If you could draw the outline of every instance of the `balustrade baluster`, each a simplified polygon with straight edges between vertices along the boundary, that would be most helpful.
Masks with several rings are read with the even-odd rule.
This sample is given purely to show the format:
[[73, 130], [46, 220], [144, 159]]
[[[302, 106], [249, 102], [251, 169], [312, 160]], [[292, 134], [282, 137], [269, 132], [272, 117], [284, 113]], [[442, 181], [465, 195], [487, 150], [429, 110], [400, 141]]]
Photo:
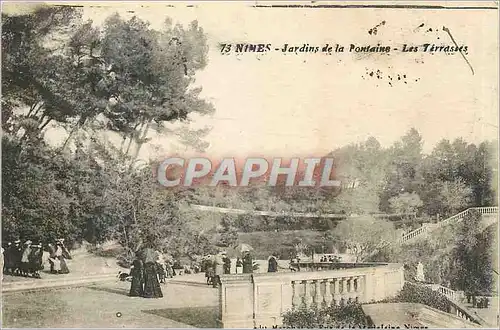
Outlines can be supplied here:
[[315, 298], [314, 298], [317, 308], [321, 308], [322, 303], [321, 288], [321, 282], [320, 280], [316, 280], [314, 281], [315, 285]]
[[338, 305], [340, 301], [340, 287], [341, 283], [340, 278], [336, 278], [334, 282], [334, 293], [333, 295], [334, 299], [332, 303], [334, 305]]
[[311, 306], [313, 301], [311, 293], [310, 286], [311, 282], [307, 281], [304, 281], [305, 285], [305, 291], [304, 302], [306, 307], [310, 307]]
[[299, 289], [300, 282], [296, 281], [292, 281], [293, 296], [292, 297], [292, 305], [294, 309], [296, 309], [300, 308], [302, 301], [300, 294]]
[[332, 283], [330, 280], [326, 280], [325, 283], [325, 287], [324, 302], [327, 307], [331, 306], [333, 299], [331, 288]]

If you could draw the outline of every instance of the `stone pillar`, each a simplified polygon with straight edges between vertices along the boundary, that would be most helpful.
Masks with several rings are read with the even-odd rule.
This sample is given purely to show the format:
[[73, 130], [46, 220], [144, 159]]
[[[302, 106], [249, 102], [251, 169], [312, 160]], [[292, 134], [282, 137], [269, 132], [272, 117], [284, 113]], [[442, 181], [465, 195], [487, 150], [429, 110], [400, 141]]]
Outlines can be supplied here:
[[232, 276], [221, 276], [221, 280], [222, 284], [219, 289], [219, 304], [220, 312], [218, 322], [222, 328], [253, 328], [254, 326], [253, 316], [254, 308], [254, 295], [251, 275], [244, 274], [246, 275]]
[[281, 325], [282, 321], [282, 314], [287, 311], [292, 309], [293, 292], [292, 281], [286, 274], [272, 273], [270, 274], [253, 274], [253, 280], [255, 301], [253, 314], [254, 322], [254, 326], [272, 328], [270, 327]]

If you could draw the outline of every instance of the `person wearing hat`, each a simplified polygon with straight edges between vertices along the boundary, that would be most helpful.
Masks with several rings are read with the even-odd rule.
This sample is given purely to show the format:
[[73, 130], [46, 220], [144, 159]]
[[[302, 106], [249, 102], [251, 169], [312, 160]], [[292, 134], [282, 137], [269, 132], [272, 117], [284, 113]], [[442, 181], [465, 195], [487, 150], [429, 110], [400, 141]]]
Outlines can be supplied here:
[[248, 251], [244, 251], [243, 260], [242, 259], [243, 265], [243, 273], [246, 274], [253, 273], [253, 261], [249, 251], [247, 250]]
[[143, 261], [144, 269], [143, 273], [144, 277], [144, 287], [143, 298], [162, 298], [163, 295], [158, 278], [158, 275], [156, 263], [158, 257], [153, 248], [154, 237], [148, 237], [145, 244], [141, 254], [141, 260]]
[[236, 264], [236, 274], [242, 274], [243, 270], [243, 264], [240, 257], [237, 257]]
[[22, 251], [21, 240], [17, 239], [14, 243], [11, 250], [12, 264], [12, 274], [15, 275], [20, 275], [21, 273], [21, 267]]
[[228, 257], [226, 252], [224, 251], [222, 254], [222, 259], [224, 264], [223, 265], [223, 273], [226, 274], [230, 274], [231, 272], [231, 259]]
[[271, 255], [268, 261], [268, 272], [277, 272], [278, 270], [278, 264], [276, 256], [278, 254], [274, 253], [276, 254]]
[[143, 297], [144, 293], [144, 267], [143, 262], [137, 255], [133, 262], [132, 267], [130, 272], [130, 276], [132, 276], [131, 287], [129, 292], [129, 296], [134, 297]]
[[[48, 242], [47, 246], [49, 254], [49, 258], [48, 259], [50, 267], [50, 273], [57, 273], [56, 267], [57, 260], [56, 262], [55, 257], [55, 250], [56, 252], [55, 244], [49, 243]], [[60, 267], [58, 266], [57, 266], [58, 269]]]
[[51, 246], [50, 256], [49, 261], [51, 261], [51, 272], [59, 274], [65, 274], [70, 273], [66, 263], [65, 259], [71, 259], [70, 255], [63, 243], [65, 239], [59, 239], [55, 241], [55, 246]]
[[39, 244], [35, 244], [31, 245], [31, 252], [29, 256], [28, 255], [29, 265], [29, 271], [32, 275], [32, 276], [36, 278], [40, 278], [41, 277], [39, 273], [39, 271], [43, 269], [43, 258], [42, 260], [43, 253], [41, 244], [37, 243]]
[[224, 274], [224, 259], [223, 261], [224, 256], [224, 252], [220, 252], [222, 253], [217, 254], [214, 259], [214, 268], [215, 272], [213, 282], [213, 287], [215, 288], [222, 284], [221, 283], [220, 276]]
[[29, 273], [29, 260], [28, 258], [31, 252], [31, 247], [32, 241], [28, 240], [24, 242], [23, 251], [21, 257], [21, 268], [20, 266], [21, 274], [22, 276], [27, 277]]
[[205, 272], [205, 276], [207, 285], [213, 285], [215, 276], [214, 259], [210, 255], [206, 257], [203, 265]]
[[67, 267], [66, 259], [71, 259], [71, 254], [70, 256], [69, 252], [64, 244], [64, 238], [63, 240], [62, 238], [57, 240], [56, 245], [56, 255], [59, 256], [60, 264], [60, 273], [65, 274], [66, 274], [70, 273], [68, 266]]

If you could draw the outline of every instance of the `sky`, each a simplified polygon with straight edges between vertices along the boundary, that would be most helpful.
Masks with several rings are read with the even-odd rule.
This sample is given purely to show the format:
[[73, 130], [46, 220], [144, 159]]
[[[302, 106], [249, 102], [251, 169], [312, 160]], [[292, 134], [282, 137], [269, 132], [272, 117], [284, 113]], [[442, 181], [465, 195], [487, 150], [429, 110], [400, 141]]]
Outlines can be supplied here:
[[[211, 145], [206, 152], [212, 156], [236, 156], [261, 155], [278, 157], [324, 155], [338, 147], [374, 136], [384, 146], [389, 146], [413, 126], [421, 133], [424, 141], [424, 151], [429, 152], [439, 140], [461, 137], [472, 143], [498, 138], [498, 10], [350, 9], [274, 8], [256, 8], [244, 3], [199, 3], [189, 7], [184, 4], [115, 4], [93, 3], [84, 5], [84, 16], [99, 25], [112, 13], [117, 12], [124, 17], [136, 16], [150, 22], [153, 28], [160, 28], [167, 16], [184, 25], [195, 19], [207, 34], [210, 49], [206, 68], [197, 74], [196, 84], [203, 87], [202, 96], [213, 103], [217, 112], [211, 117], [193, 116], [192, 128], [213, 127], [206, 139]], [[223, 43], [271, 43], [273, 48], [282, 48], [284, 44], [323, 46], [327, 43], [344, 45], [386, 45], [400, 49], [403, 44], [420, 45], [427, 43], [453, 46], [453, 41], [443, 28], [447, 27], [458, 45], [466, 45], [468, 49], [465, 55], [475, 73], [459, 53], [391, 52], [387, 54], [357, 54], [348, 52], [331, 54], [284, 54], [278, 51], [262, 54], [251, 53], [222, 55], [218, 44]], [[152, 145], [160, 146], [162, 155], [177, 151], [170, 136], [153, 136]], [[148, 147], [141, 151], [141, 158], [159, 157], [158, 151]], [[378, 25], [377, 34], [368, 32]]]

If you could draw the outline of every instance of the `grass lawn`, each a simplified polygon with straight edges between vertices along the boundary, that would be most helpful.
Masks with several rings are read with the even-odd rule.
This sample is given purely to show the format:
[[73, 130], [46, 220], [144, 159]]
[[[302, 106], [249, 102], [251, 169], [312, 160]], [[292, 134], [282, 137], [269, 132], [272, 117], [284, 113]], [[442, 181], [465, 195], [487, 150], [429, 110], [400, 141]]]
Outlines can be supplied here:
[[189, 307], [183, 308], [157, 309], [143, 312], [148, 313], [160, 316], [176, 321], [189, 324], [198, 328], [218, 328], [219, 326], [217, 322], [217, 314], [218, 308], [214, 306], [207, 307], [201, 307], [193, 308]]

